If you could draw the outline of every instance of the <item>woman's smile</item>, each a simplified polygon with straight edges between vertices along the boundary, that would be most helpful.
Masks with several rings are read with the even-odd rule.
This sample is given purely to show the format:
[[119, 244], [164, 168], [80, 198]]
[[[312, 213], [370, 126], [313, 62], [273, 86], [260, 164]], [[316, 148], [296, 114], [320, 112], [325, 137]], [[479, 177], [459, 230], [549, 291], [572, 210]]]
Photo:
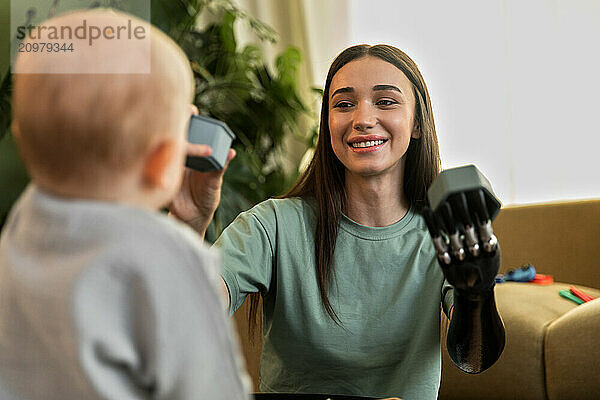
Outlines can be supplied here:
[[363, 153], [374, 152], [380, 150], [389, 140], [379, 136], [373, 135], [367, 135], [369, 136], [351, 138], [348, 142], [348, 144], [352, 150], [356, 153]]

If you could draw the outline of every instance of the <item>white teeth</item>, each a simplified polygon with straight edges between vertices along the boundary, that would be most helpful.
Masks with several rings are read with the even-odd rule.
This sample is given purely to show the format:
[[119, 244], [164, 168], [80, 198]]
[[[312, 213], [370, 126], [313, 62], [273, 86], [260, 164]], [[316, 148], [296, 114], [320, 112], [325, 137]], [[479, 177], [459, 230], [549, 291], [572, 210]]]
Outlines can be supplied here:
[[384, 140], [376, 140], [376, 141], [356, 142], [351, 144], [352, 147], [356, 148], [360, 148], [376, 146], [381, 144], [384, 143]]

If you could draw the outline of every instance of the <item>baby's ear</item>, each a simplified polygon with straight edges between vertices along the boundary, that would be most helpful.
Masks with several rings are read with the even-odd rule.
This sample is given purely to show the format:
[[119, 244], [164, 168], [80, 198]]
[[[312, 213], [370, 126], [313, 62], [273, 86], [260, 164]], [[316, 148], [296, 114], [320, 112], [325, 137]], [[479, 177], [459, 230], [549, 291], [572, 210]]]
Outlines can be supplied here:
[[154, 144], [150, 149], [144, 161], [143, 178], [144, 184], [152, 188], [165, 188], [168, 186], [169, 172], [173, 160], [177, 155], [177, 148], [176, 143], [172, 140], [166, 138]]
[[14, 137], [19, 136], [20, 134], [19, 125], [17, 121], [13, 119], [11, 123], [11, 132]]

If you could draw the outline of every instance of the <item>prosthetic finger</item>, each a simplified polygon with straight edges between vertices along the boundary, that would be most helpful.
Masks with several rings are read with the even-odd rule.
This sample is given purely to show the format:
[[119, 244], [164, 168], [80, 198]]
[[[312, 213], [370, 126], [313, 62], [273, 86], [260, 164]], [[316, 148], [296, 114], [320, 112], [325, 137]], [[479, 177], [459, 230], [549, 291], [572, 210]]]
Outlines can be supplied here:
[[426, 207], [424, 210], [423, 215], [434, 244], [435, 249], [439, 260], [443, 265], [447, 265], [451, 263], [451, 258], [448, 252], [448, 247], [445, 242], [444, 238], [442, 236], [437, 222], [435, 216], [430, 208]]
[[451, 206], [448, 202], [444, 202], [440, 207], [442, 218], [450, 239], [451, 254], [455, 259], [459, 261], [463, 261], [466, 257], [466, 255], [462, 239], [460, 237], [460, 233], [456, 226], [456, 222], [454, 218]]
[[466, 196], [464, 192], [451, 196], [450, 200], [454, 209], [458, 214], [464, 226], [465, 236], [465, 240], [469, 253], [476, 258], [480, 252], [480, 248], [478, 239], [472, 219], [470, 214]]
[[479, 188], [474, 194], [473, 198], [476, 211], [476, 217], [478, 225], [479, 234], [482, 245], [485, 252], [490, 253], [494, 252], [497, 248], [498, 242], [496, 237], [493, 233], [491, 225], [491, 221], [489, 217], [483, 191]]

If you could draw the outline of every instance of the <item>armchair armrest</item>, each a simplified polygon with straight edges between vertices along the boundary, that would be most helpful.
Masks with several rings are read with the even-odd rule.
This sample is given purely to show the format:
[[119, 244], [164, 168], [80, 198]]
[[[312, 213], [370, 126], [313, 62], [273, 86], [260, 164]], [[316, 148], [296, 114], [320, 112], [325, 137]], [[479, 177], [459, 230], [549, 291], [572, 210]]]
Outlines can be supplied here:
[[600, 299], [596, 299], [575, 308], [555, 320], [548, 326], [544, 344], [547, 394], [549, 400], [569, 398], [593, 398], [600, 393], [600, 379], [598, 379], [598, 368], [600, 360]]

